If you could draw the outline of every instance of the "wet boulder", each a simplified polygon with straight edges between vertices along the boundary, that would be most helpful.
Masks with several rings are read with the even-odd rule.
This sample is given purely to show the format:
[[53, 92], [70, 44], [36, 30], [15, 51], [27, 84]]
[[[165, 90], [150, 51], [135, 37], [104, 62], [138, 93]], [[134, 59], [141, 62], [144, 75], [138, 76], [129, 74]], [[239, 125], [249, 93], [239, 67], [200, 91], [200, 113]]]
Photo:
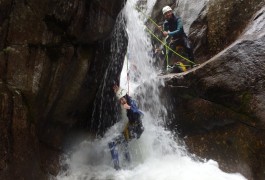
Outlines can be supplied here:
[[[255, 13], [264, 5], [264, 1], [260, 0], [238, 0], [234, 1], [226, 0], [219, 0], [217, 1], [211, 0], [206, 2], [204, 7], [203, 7], [198, 15], [198, 18], [194, 20], [191, 24], [189, 31], [189, 37], [191, 41], [194, 48], [195, 57], [197, 58], [197, 63], [205, 62], [210, 57], [212, 57], [227, 47], [236, 40], [240, 36], [250, 20]], [[193, 9], [186, 9], [183, 16], [189, 13], [189, 11], [193, 11]]]
[[246, 28], [236, 41], [212, 58], [199, 66], [185, 73], [165, 76], [166, 84], [165, 91], [171, 94], [170, 99], [165, 98], [165, 102], [170, 101], [175, 105], [169, 111], [171, 121], [168, 122], [169, 127], [179, 132], [184, 139], [190, 151], [204, 158], [217, 160], [220, 164], [221, 168], [229, 172], [240, 172], [249, 179], [256, 179], [260, 180], [265, 178], [264, 170], [265, 157], [263, 152], [265, 148], [265, 136], [264, 132], [265, 126], [265, 88], [265, 55], [264, 51], [265, 33], [265, 19], [264, 7], [253, 16], [253, 17]]
[[115, 32], [114, 27], [118, 16], [124, 4], [123, 0], [108, 1], [104, 0], [81, 1], [73, 0], [68, 1], [60, 0], [36, 1], [37, 0], [17, 1], [2, 0], [0, 4], [0, 53], [1, 113], [1, 130], [0, 153], [1, 157], [0, 166], [0, 179], [14, 179], [18, 178], [31, 179], [47, 179], [47, 174], [56, 175], [59, 170], [59, 157], [65, 144], [63, 143], [66, 137], [72, 130], [90, 128], [92, 109], [97, 92], [100, 91], [100, 85], [111, 61], [117, 61], [117, 69], [113, 70], [113, 77], [118, 76], [121, 69], [123, 57], [125, 53], [126, 41], [125, 32], [121, 26], [119, 33], [121, 37], [119, 44], [125, 49], [115, 58], [110, 58], [111, 50], [116, 50], [111, 44]]

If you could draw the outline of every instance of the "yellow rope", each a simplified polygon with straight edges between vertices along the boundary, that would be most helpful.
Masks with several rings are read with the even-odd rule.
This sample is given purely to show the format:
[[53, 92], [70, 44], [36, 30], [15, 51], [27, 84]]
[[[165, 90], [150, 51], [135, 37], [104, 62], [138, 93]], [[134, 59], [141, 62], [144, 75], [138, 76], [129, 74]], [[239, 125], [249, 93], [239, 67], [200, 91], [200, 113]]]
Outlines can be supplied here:
[[148, 20], [150, 20], [153, 24], [157, 26], [161, 32], [163, 32], [160, 28], [160, 26], [150, 17], [144, 13], [141, 9], [136, 6], [134, 7], [141, 12], [144, 16], [148, 18]]
[[146, 26], [145, 26], [149, 33], [154, 37], [162, 44], [167, 48], [180, 57], [185, 60], [193, 64], [196, 64], [187, 58], [181, 55], [176, 52], [161, 40]]
[[[181, 55], [176, 52], [165, 43], [156, 36], [147, 26], [145, 26], [149, 33], [154, 37], [162, 44], [168, 49], [183, 59], [193, 64], [197, 64], [193, 62], [187, 58]], [[143, 15], [147, 17], [148, 19], [149, 20], [160, 29], [160, 31], [164, 32], [159, 28], [159, 25], [150, 17], [145, 14], [142, 10], [135, 6], [136, 9], [140, 11]], [[186, 66], [191, 66], [189, 65], [188, 65]]]

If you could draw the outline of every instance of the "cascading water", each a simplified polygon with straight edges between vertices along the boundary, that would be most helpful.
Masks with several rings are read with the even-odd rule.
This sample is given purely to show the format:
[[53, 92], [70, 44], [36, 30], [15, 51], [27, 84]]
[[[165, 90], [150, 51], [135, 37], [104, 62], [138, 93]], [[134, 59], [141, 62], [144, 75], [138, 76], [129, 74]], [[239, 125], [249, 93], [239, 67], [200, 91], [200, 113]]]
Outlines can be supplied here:
[[[108, 143], [122, 131], [125, 121], [121, 120], [109, 129], [101, 139], [87, 140], [78, 145], [72, 153], [66, 157], [63, 163], [67, 166], [67, 170], [58, 175], [57, 179], [62, 180], [84, 179], [85, 180], [166, 180], [224, 180], [244, 180], [245, 178], [239, 174], [230, 174], [222, 172], [215, 161], [211, 160], [202, 162], [193, 157], [189, 156], [184, 147], [179, 145], [178, 141], [174, 135], [163, 127], [164, 117], [166, 117], [166, 112], [164, 107], [159, 100], [158, 87], [164, 83], [157, 79], [155, 68], [152, 67], [152, 57], [149, 55], [152, 49], [149, 36], [145, 30], [144, 23], [146, 19], [142, 14], [135, 9], [136, 4], [135, 0], [128, 0], [123, 12], [127, 23], [128, 43], [127, 56], [121, 76], [121, 86], [129, 91], [129, 94], [134, 98], [136, 93], [143, 94], [142, 98], [138, 100], [139, 104], [145, 115], [143, 119], [145, 130], [140, 139], [130, 141], [129, 147], [132, 158], [132, 161], [129, 165], [122, 157], [122, 153], [120, 153], [122, 170], [117, 171], [113, 168]], [[145, 12], [148, 14], [151, 10], [156, 0], [148, 0], [147, 6]], [[130, 70], [130, 81], [127, 80], [127, 70]], [[122, 116], [127, 119], [125, 115]]]

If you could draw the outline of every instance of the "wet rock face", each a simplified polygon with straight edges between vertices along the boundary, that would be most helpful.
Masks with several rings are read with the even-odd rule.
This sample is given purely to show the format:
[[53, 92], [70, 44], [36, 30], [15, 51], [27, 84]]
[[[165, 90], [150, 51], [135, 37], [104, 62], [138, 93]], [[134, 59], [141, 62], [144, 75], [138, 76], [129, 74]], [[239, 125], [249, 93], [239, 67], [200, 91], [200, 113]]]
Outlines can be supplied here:
[[[111, 43], [116, 19], [125, 2], [121, 0], [110, 1], [106, 0], [94, 0], [90, 1], [82, 0], [72, 0], [68, 1], [60, 0], [36, 1], [37, 0], [17, 1], [2, 0], [0, 4], [0, 82], [1, 114], [0, 125], [1, 129], [0, 154], [0, 179], [23, 177], [27, 179], [44, 179], [48, 173], [55, 175], [58, 171], [58, 156], [61, 152], [65, 135], [72, 127], [85, 127], [89, 127], [93, 102], [109, 63], [118, 59], [118, 64], [122, 63], [121, 59], [125, 52], [126, 42], [125, 31], [119, 30], [125, 40], [120, 43], [124, 48], [116, 59], [110, 58], [111, 52]], [[111, 74], [116, 77], [120, 71], [121, 65]]]
[[196, 61], [199, 63], [203, 62], [217, 53], [221, 51], [229, 45], [238, 38], [249, 21], [254, 13], [260, 9], [264, 5], [264, 1], [260, 0], [237, 0], [233, 1], [225, 0], [210, 0], [205, 6], [200, 13], [197, 19], [193, 23], [190, 28], [190, 32], [189, 36], [193, 44], [194, 48], [194, 52], [198, 60]]
[[22, 176], [26, 179], [42, 179], [46, 176], [41, 170], [39, 165], [38, 158], [36, 158], [40, 156], [38, 149], [38, 138], [37, 140], [35, 125], [30, 122], [29, 114], [28, 109], [22, 96], [19, 90], [10, 90], [0, 83], [0, 101], [1, 103], [0, 108], [1, 112], [0, 119], [0, 125], [1, 131], [0, 133], [1, 139], [0, 158], [1, 156], [0, 165], [0, 171], [1, 169], [0, 178], [3, 179], [17, 179]]
[[[200, 63], [204, 62], [218, 53], [235, 41], [239, 37], [254, 13], [260, 9], [265, 3], [263, 0], [203, 0], [199, 2], [195, 0], [187, 0], [173, 1], [167, 0], [169, 1], [157, 1], [152, 12], [152, 18], [159, 24], [163, 24], [163, 16], [161, 12], [162, 6], [168, 5], [172, 7], [175, 13], [181, 17], [183, 22], [185, 32], [187, 33], [193, 47], [196, 61], [196, 63]], [[163, 38], [156, 26], [152, 23], [148, 22], [149, 27], [161, 38]], [[153, 44], [161, 45], [155, 39]]]
[[165, 98], [166, 102], [175, 104], [169, 112], [171, 120], [168, 124], [172, 129], [178, 127], [179, 133], [184, 139], [190, 151], [204, 158], [217, 160], [220, 164], [221, 168], [229, 172], [240, 172], [249, 179], [261, 180], [265, 178], [264, 170], [265, 158], [264, 153], [259, 153], [265, 149], [265, 136], [264, 132], [265, 126], [265, 117], [264, 113], [265, 107], [264, 96], [265, 88], [265, 60], [264, 47], [265, 37], [264, 8], [263, 8], [255, 14], [243, 32], [234, 43], [206, 62], [189, 72], [177, 75], [171, 75], [166, 81], [166, 91], [172, 95], [170, 101]]
[[208, 25], [208, 35], [210, 52], [214, 53], [214, 54], [219, 52], [228, 45], [232, 42], [237, 39], [248, 22], [255, 12], [261, 8], [264, 4], [264, 0], [239, 0], [233, 1], [221, 0], [216, 1], [209, 1], [209, 10], [207, 15]]

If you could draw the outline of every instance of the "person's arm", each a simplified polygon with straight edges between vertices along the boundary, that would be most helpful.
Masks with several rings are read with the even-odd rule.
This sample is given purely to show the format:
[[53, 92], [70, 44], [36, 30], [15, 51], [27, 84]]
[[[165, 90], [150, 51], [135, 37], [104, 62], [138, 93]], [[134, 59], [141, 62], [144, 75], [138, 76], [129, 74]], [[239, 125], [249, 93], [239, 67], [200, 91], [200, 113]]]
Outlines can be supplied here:
[[139, 109], [135, 101], [130, 98], [130, 110], [134, 112], [132, 113], [142, 114], [142, 113]]
[[183, 24], [182, 23], [181, 18], [178, 18], [177, 25], [177, 27], [175, 31], [172, 31], [167, 34], [170, 36], [172, 36], [177, 35], [181, 33], [181, 29], [183, 28]]
[[127, 109], [131, 109], [131, 106], [126, 103], [123, 105], [123, 108], [129, 110]]
[[163, 27], [163, 28], [162, 32], [165, 37], [168, 35], [168, 29], [167, 22], [164, 22]]
[[134, 113], [139, 112], [139, 110], [137, 106], [133, 103], [134, 104], [131, 104], [130, 108]]
[[163, 29], [161, 30], [165, 31], [168, 31], [169, 30], [168, 27], [168, 21], [164, 21], [163, 25]]

